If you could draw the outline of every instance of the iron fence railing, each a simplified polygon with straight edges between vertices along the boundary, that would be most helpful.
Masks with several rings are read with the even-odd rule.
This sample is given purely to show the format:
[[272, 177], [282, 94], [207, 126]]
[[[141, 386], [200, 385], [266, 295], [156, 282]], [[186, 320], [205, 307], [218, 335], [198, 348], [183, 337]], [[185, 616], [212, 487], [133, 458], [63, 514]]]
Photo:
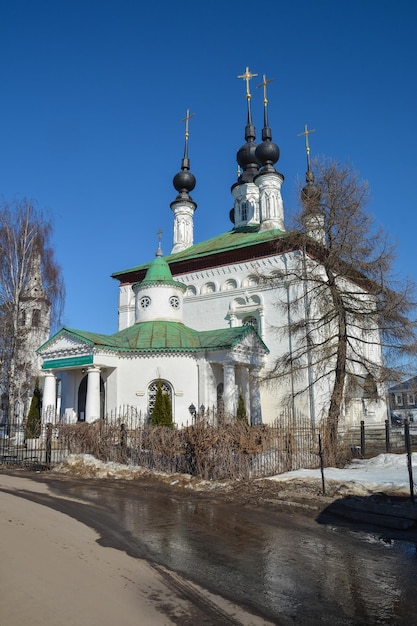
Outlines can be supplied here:
[[[0, 424], [0, 464], [19, 465], [34, 468], [49, 468], [56, 465], [72, 454], [89, 454], [104, 462], [114, 462], [143, 467], [150, 470], [172, 473], [180, 472], [206, 479], [261, 478], [301, 468], [318, 468], [320, 464], [318, 438], [320, 431], [300, 415], [294, 417], [288, 414], [281, 415], [273, 426], [260, 425], [251, 427], [236, 420], [218, 425], [203, 419], [181, 429], [162, 427], [151, 427], [142, 420], [140, 415], [128, 414], [123, 418], [112, 416], [90, 424], [85, 423], [65, 424], [61, 422], [43, 425], [37, 437], [28, 437], [22, 424]], [[384, 427], [368, 429], [362, 425], [362, 429], [347, 432], [341, 437], [347, 456], [364, 456], [364, 451], [373, 455], [387, 451], [402, 451], [402, 447], [397, 446], [401, 433], [390, 429], [388, 438]], [[417, 448], [417, 437], [411, 439], [411, 445]]]

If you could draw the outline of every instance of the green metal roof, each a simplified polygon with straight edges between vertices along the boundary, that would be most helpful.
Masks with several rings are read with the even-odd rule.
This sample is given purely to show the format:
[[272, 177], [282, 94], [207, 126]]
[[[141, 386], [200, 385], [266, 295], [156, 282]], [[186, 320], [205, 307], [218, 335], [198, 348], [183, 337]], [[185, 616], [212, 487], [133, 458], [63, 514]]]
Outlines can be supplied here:
[[176, 286], [182, 288], [185, 292], [186, 288], [184, 284], [173, 280], [172, 274], [168, 263], [161, 257], [156, 257], [150, 265], [146, 273], [144, 280], [140, 282], [141, 285], [162, 284]]
[[[277, 229], [260, 231], [258, 226], [249, 226], [227, 232], [205, 241], [195, 244], [185, 250], [164, 257], [164, 260], [168, 263], [205, 257], [235, 249], [247, 247], [277, 239], [287, 236], [288, 233]], [[116, 278], [120, 275], [148, 268], [150, 263], [145, 264], [114, 273], [110, 276]]]
[[49, 346], [60, 336], [67, 335], [88, 343], [92, 347], [99, 347], [119, 352], [176, 352], [180, 351], [187, 352], [226, 350], [232, 348], [249, 334], [255, 334], [262, 347], [269, 353], [268, 349], [252, 326], [245, 326], [207, 331], [198, 331], [190, 328], [179, 322], [156, 321], [138, 323], [112, 335], [105, 335], [65, 328], [61, 329], [58, 333], [39, 348], [39, 353]]

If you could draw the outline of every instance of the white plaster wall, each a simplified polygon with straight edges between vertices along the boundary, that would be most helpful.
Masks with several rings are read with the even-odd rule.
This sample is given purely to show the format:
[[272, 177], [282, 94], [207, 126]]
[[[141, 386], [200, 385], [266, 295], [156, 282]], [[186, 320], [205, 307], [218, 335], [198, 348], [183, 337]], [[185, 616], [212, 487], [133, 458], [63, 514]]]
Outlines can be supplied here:
[[199, 396], [198, 387], [198, 374], [197, 361], [195, 357], [178, 354], [168, 355], [164, 355], [136, 358], [120, 357], [117, 369], [108, 379], [106, 392], [107, 398], [107, 412], [118, 410], [122, 404], [137, 408], [143, 416], [147, 416], [148, 402], [147, 388], [151, 382], [159, 378], [166, 380], [172, 385], [173, 394], [172, 399], [174, 422], [179, 426], [185, 425], [190, 419], [188, 408], [191, 403], [198, 407]]
[[[212, 330], [241, 324], [243, 316], [254, 315], [260, 324], [259, 332], [270, 351], [262, 374], [270, 369], [278, 357], [288, 350], [288, 333], [282, 332], [288, 325], [288, 314], [277, 306], [277, 301], [285, 301], [287, 296], [286, 287], [261, 281], [260, 277], [291, 266], [300, 263], [300, 253], [296, 251], [285, 255], [277, 255], [242, 263], [174, 276], [174, 280], [183, 283], [188, 287], [184, 297], [183, 314], [184, 324], [198, 330]], [[307, 387], [307, 373], [303, 380], [281, 379], [274, 383], [262, 383], [261, 394], [263, 419], [264, 423], [272, 423], [282, 413], [284, 399], [288, 396], [293, 384], [295, 390]], [[313, 397], [316, 421], [322, 419], [327, 413], [330, 389], [329, 381], [315, 385]], [[311, 398], [307, 392], [296, 396], [294, 403], [296, 409], [306, 416], [310, 417]], [[124, 320], [134, 320], [134, 301], [123, 285], [123, 292]], [[383, 401], [373, 408], [372, 421], [381, 422], [386, 418], [386, 405]], [[207, 377], [212, 379], [211, 389], [206, 396], [215, 404], [215, 377], [211, 371]], [[374, 356], [377, 363], [381, 358], [381, 351], [375, 336]], [[290, 299], [303, 295], [300, 290], [296, 293], [291, 286]], [[347, 421], [358, 421], [356, 414], [343, 416]], [[291, 309], [292, 322], [296, 311]], [[184, 383], [184, 389], [188, 388], [188, 383]], [[198, 406], [193, 398], [187, 406], [192, 402]], [[303, 314], [302, 306], [299, 314]], [[368, 420], [372, 419], [369, 413]]]

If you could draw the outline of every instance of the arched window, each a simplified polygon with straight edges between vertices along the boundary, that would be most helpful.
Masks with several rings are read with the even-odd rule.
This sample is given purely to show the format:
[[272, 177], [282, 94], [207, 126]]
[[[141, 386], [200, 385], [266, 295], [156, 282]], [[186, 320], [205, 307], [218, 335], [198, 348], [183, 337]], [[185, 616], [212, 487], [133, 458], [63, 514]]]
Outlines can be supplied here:
[[162, 392], [168, 394], [170, 398], [172, 406], [172, 388], [169, 382], [165, 380], [154, 380], [149, 384], [148, 389], [148, 416], [149, 418], [152, 414], [155, 402], [155, 398], [158, 384], [159, 381], [161, 384]]
[[34, 309], [32, 313], [32, 327], [37, 328], [40, 326], [40, 313], [41, 313], [39, 309]]

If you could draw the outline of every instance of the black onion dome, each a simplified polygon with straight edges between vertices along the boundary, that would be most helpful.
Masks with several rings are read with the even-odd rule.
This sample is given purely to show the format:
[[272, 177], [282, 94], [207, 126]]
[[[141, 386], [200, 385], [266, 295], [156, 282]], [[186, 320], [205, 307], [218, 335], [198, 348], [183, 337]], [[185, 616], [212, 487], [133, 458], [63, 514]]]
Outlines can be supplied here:
[[250, 121], [249, 122], [245, 129], [245, 135], [246, 143], [237, 151], [237, 162], [242, 170], [242, 173], [239, 179], [239, 182], [246, 183], [252, 182], [259, 169], [255, 154], [257, 146], [255, 142], [255, 128]]
[[301, 194], [301, 200], [304, 206], [306, 211], [311, 212], [317, 212], [318, 208], [321, 198], [321, 191], [319, 187], [314, 184], [314, 175], [311, 170], [306, 172], [306, 186], [302, 189]]
[[192, 191], [195, 187], [196, 183], [196, 179], [194, 175], [190, 171], [183, 169], [174, 176], [173, 181], [173, 185], [176, 190], [181, 194], [188, 193]]
[[189, 196], [189, 192], [195, 188], [196, 182], [196, 178], [190, 171], [190, 160], [188, 157], [188, 140], [189, 136], [188, 129], [188, 124], [189, 120], [194, 114], [190, 115], [188, 109], [184, 120], [186, 123], [184, 154], [181, 163], [181, 171], [176, 174], [173, 179], [173, 185], [178, 193], [176, 200], [189, 200], [193, 202], [192, 198]]
[[273, 142], [269, 138], [269, 140], [264, 141], [259, 145], [257, 146], [255, 154], [257, 161], [262, 168], [264, 172], [271, 171], [275, 171], [274, 165], [279, 159], [280, 155], [280, 151], [278, 145]]

